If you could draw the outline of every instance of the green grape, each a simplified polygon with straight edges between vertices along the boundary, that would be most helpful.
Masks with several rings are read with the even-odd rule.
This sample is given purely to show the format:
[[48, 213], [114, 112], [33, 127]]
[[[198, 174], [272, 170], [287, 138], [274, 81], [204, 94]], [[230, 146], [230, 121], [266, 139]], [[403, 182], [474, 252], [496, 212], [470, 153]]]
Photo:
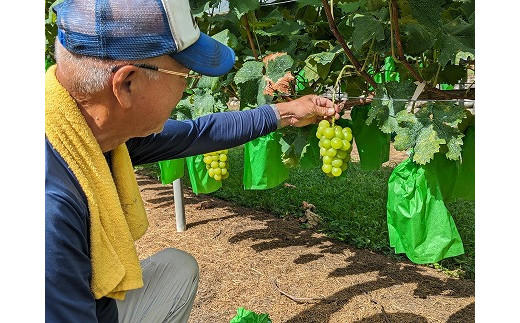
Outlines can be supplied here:
[[228, 172], [227, 168], [221, 168], [221, 175], [226, 175]]
[[206, 155], [203, 160], [204, 160], [204, 163], [209, 164], [210, 164], [212, 160], [211, 156], [207, 155]]
[[331, 139], [331, 147], [335, 149], [339, 149], [341, 148], [343, 144], [341, 139], [337, 137], [333, 137], [335, 138]]
[[319, 124], [318, 128], [316, 132], [316, 137], [320, 139], [318, 145], [320, 149], [320, 155], [322, 159], [322, 170], [328, 177], [339, 177], [348, 167], [348, 162], [350, 159], [350, 152], [352, 148], [351, 140], [353, 139], [351, 129], [347, 127], [343, 128], [341, 126], [337, 125], [332, 126], [328, 121], [322, 120]]
[[211, 163], [211, 167], [214, 169], [218, 167], [219, 165], [218, 161], [214, 161], [212, 162]]
[[351, 146], [350, 142], [346, 140], [343, 140], [342, 143], [343, 143], [342, 150], [347, 151]]
[[218, 181], [220, 181], [222, 178], [223, 177], [219, 174], [215, 174], [213, 178]]
[[219, 160], [219, 156], [217, 155], [212, 155], [214, 156], [210, 156], [212, 157], [212, 161], [218, 161]]
[[334, 157], [336, 155], [337, 151], [337, 150], [333, 148], [329, 148], [327, 151], [327, 156]]
[[343, 160], [344, 159], [348, 156], [348, 153], [346, 151], [342, 150], [337, 150], [337, 152], [336, 157]]
[[226, 163], [221, 161], [221, 162], [218, 163], [218, 167], [221, 168], [226, 168], [227, 164]]
[[214, 170], [214, 174], [217, 175], [221, 175], [221, 168], [215, 168]]
[[219, 155], [219, 159], [222, 163], [223, 162], [227, 161], [228, 157], [227, 159], [227, 154], [222, 153]]
[[320, 149], [320, 156], [326, 156], [327, 150], [327, 149], [323, 147], [321, 148]]
[[214, 174], [214, 169], [212, 168], [211, 167], [208, 171], [208, 175], [211, 177], [213, 177], [215, 173]]
[[227, 171], [226, 173], [222, 175], [221, 179], [225, 179], [229, 177], [229, 173]]
[[332, 169], [332, 165], [328, 164], [323, 164], [322, 167], [322, 171], [325, 173], [330, 173]]
[[330, 139], [334, 137], [335, 133], [334, 129], [330, 128], [326, 128], [328, 129], [325, 129], [324, 134], [325, 138]]
[[323, 164], [331, 164], [332, 162], [332, 158], [329, 156], [325, 155], [324, 157], [323, 155]]
[[339, 167], [337, 168], [342, 167], [340, 166], [344, 163], [343, 162], [342, 160], [338, 158], [334, 158], [331, 163], [333, 167]]
[[323, 138], [322, 138], [320, 142], [321, 142], [322, 146], [322, 147], [327, 149], [331, 148], [331, 141], [329, 139]]
[[321, 120], [318, 125], [319, 125], [319, 127], [327, 128], [331, 126], [330, 125], [328, 121], [326, 120]]

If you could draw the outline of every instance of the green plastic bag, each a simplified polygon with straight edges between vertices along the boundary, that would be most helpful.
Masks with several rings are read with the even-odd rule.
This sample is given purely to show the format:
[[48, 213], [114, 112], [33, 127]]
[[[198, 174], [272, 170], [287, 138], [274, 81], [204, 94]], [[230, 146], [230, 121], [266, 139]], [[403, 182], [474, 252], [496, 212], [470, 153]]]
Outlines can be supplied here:
[[388, 56], [385, 58], [384, 69], [384, 73], [381, 72], [374, 75], [374, 79], [376, 83], [390, 82], [393, 81], [399, 82], [400, 81], [400, 77], [399, 72], [396, 71], [395, 62], [392, 56]]
[[200, 155], [186, 157], [186, 161], [187, 167], [192, 189], [195, 194], [204, 194], [211, 193], [219, 189], [222, 185], [221, 181], [217, 181], [209, 176], [208, 171], [207, 173], [206, 165], [203, 160], [204, 156], [202, 154]]
[[160, 170], [160, 179], [163, 184], [169, 184], [176, 180], [176, 179], [180, 178], [184, 176], [184, 158], [176, 159], [160, 161], [158, 163]]
[[381, 131], [375, 122], [373, 122], [368, 126], [366, 122], [370, 105], [355, 106], [351, 111], [352, 125], [352, 131], [360, 159], [360, 165], [363, 170], [375, 170], [380, 168], [383, 163], [389, 160], [390, 140], [390, 134], [386, 134]]
[[453, 198], [459, 198], [475, 201], [475, 126], [469, 126], [466, 131], [463, 140], [463, 145], [461, 155], [462, 162], [459, 167], [457, 179], [454, 184], [452, 195]]
[[281, 158], [282, 152], [280, 142], [281, 134], [278, 132], [273, 132], [265, 136], [261, 137], [244, 144], [244, 174], [243, 179], [244, 189], [253, 190], [262, 190], [272, 188], [279, 185], [289, 177], [289, 169], [283, 163]]
[[395, 168], [389, 179], [388, 185], [387, 218], [390, 246], [395, 248], [395, 253], [405, 253], [412, 262], [420, 264], [434, 263], [448, 257], [453, 257], [464, 253], [463, 244], [453, 219], [451, 215], [445, 206], [441, 190], [441, 184], [438, 179], [443, 176], [432, 171], [435, 167], [426, 167], [416, 164], [409, 158]]
[[237, 315], [230, 320], [230, 323], [270, 323], [272, 322], [268, 315], [269, 314], [258, 314], [252, 311], [246, 309], [242, 307], [241, 307], [237, 309]]

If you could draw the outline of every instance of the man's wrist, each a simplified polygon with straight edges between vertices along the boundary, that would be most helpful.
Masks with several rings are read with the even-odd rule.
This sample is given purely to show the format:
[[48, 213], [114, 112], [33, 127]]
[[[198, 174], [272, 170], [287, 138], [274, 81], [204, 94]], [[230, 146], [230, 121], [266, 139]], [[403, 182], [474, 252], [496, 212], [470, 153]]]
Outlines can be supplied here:
[[270, 106], [273, 110], [275, 113], [277, 121], [277, 129], [280, 129], [282, 125], [281, 124], [281, 116], [278, 108], [276, 104], [272, 103], [274, 104], [270, 104]]

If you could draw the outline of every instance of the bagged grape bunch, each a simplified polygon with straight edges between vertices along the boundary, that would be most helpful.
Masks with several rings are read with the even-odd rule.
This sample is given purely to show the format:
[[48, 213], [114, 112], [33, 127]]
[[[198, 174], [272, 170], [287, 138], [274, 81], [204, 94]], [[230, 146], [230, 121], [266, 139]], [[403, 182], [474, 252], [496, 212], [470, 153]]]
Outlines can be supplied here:
[[204, 162], [208, 171], [208, 175], [214, 179], [218, 181], [225, 179], [229, 177], [228, 168], [228, 149], [212, 152], [204, 154]]
[[348, 162], [350, 159], [350, 153], [352, 149], [352, 140], [353, 138], [351, 129], [347, 127], [342, 128], [341, 126], [332, 124], [332, 125], [326, 120], [321, 120], [317, 128], [316, 136], [319, 140], [320, 154], [323, 163], [322, 167], [322, 171], [331, 177], [339, 177], [348, 167]]

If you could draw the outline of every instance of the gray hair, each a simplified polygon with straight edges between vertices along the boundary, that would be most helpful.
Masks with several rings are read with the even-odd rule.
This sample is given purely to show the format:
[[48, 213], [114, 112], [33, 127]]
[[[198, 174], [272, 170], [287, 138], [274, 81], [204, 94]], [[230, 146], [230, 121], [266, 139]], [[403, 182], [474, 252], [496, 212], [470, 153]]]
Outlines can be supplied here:
[[[101, 59], [69, 52], [56, 38], [55, 45], [55, 58], [57, 65], [64, 68], [67, 72], [67, 76], [71, 82], [72, 86], [72, 91], [88, 94], [92, 94], [101, 91], [109, 84], [113, 67], [133, 63], [142, 63], [146, 60], [132, 61], [123, 61], [107, 59]], [[150, 79], [154, 80], [158, 79], [157, 72], [150, 70], [144, 70], [146, 74]]]

